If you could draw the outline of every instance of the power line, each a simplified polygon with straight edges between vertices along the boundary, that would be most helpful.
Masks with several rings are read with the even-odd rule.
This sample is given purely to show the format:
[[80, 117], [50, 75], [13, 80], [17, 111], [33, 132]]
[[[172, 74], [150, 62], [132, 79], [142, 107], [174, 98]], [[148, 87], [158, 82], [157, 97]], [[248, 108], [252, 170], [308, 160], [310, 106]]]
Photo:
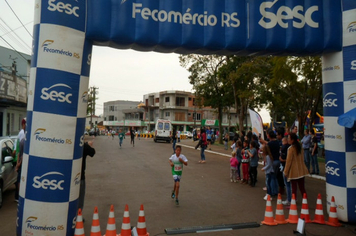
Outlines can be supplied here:
[[1, 39], [5, 41], [5, 43], [9, 45], [14, 51], [24, 59], [25, 59], [26, 62], [29, 60], [26, 58], [20, 53], [9, 43], [1, 36], [0, 37]]
[[[16, 28], [10, 31], [9, 31], [2, 35], [0, 36], [4, 36], [17, 30], [24, 27], [20, 26]], [[33, 22], [34, 21], [31, 21], [25, 24], [26, 25], [27, 25]]]
[[[16, 44], [20, 47], [23, 49], [21, 50], [27, 51], [32, 49], [27, 45], [26, 44], [17, 34], [15, 34], [22, 42], [22, 43], [15, 37], [11, 34], [6, 35]], [[3, 26], [1, 22], [0, 23], [0, 30], [1, 28], [4, 32], [8, 32], [8, 30]], [[1, 17], [0, 20], [2, 21]], [[4, 21], [3, 24], [4, 22], [6, 26], [6, 24]], [[26, 45], [27, 47], [27, 48], [25, 47]], [[9, 27], [8, 24], [7, 26]]]
[[[12, 30], [12, 29], [0, 16], [0, 19], [11, 31], [9, 31], [16, 35], [19, 40], [26, 46], [27, 46], [30, 51], [31, 49], [31, 47], [27, 45], [27, 43], [20, 37], [19, 36], [14, 30]], [[3, 28], [5, 29], [5, 33], [7, 33], [4, 35], [9, 34], [9, 38], [11, 34], [9, 32], [4, 26]]]
[[7, 1], [8, 0], [5, 0], [5, 1], [11, 10], [22, 25], [31, 37], [32, 39], [33, 37], [24, 25], [17, 15]]

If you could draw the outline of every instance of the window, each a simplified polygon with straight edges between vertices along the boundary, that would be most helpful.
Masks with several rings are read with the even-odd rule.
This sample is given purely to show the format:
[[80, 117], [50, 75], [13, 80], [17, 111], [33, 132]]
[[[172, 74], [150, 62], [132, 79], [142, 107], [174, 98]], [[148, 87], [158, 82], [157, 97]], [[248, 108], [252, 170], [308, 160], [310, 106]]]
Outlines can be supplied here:
[[155, 98], [155, 103], [159, 103], [159, 98]]
[[188, 113], [188, 116], [191, 116], [191, 113]]
[[165, 112], [165, 116], [168, 117], [170, 116], [170, 112]]
[[185, 106], [185, 98], [183, 97], [176, 97], [176, 106]]
[[164, 126], [164, 130], [170, 130], [170, 123], [165, 123]]
[[114, 109], [114, 106], [109, 106], [109, 111], [114, 111], [115, 107]]
[[114, 121], [114, 116], [109, 116], [109, 121]]
[[158, 124], [158, 130], [163, 130], [163, 124], [164, 123], [160, 122]]
[[166, 103], [170, 101], [170, 98], [169, 97], [165, 97], [165, 101]]
[[189, 97], [188, 100], [191, 101], [192, 99], [192, 97]]
[[197, 105], [196, 104], [196, 100], [197, 99], [193, 98], [193, 106]]
[[199, 113], [193, 113], [193, 119], [196, 120], [200, 121], [201, 119], [201, 114]]

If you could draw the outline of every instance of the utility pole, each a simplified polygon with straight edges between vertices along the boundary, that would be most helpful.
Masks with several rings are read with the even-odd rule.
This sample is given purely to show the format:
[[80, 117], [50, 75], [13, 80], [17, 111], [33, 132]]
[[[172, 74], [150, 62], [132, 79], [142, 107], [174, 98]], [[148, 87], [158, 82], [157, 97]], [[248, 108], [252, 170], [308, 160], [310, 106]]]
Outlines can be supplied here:
[[92, 129], [93, 127], [92, 116], [95, 115], [96, 98], [96, 94], [97, 92], [96, 90], [100, 88], [94, 87], [90, 87], [89, 92], [89, 99], [91, 102], [90, 120], [90, 125]]

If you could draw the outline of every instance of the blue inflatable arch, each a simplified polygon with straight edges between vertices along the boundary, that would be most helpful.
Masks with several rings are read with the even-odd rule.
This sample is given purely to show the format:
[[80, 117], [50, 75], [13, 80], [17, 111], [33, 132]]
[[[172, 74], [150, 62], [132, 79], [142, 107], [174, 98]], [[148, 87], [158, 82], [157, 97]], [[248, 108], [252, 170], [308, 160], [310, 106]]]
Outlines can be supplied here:
[[331, 196], [335, 196], [339, 220], [356, 224], [356, 170], [356, 142], [354, 138], [355, 128], [345, 128], [337, 124], [338, 117], [356, 107], [353, 96], [356, 83], [356, 1], [350, 0], [165, 0], [36, 0], [35, 9], [33, 50], [29, 88], [26, 143], [23, 161], [17, 224], [17, 235], [31, 234], [36, 235], [73, 235], [79, 192], [82, 153], [91, 57], [93, 45], [108, 46], [113, 48], [186, 54], [190, 53], [232, 55], [266, 54], [271, 55], [323, 55], [323, 81], [325, 136], [327, 203], [331, 202]]

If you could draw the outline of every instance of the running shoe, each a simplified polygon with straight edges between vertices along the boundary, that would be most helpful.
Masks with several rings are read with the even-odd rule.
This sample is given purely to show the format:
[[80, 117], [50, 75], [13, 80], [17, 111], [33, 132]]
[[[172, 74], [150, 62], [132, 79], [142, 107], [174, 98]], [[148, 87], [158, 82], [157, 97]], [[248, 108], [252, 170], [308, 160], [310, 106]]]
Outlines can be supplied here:
[[177, 198], [175, 202], [177, 207], [178, 205], [179, 207], [179, 200]]
[[291, 203], [287, 200], [283, 201], [282, 200], [282, 204], [286, 206], [289, 206]]
[[174, 190], [171, 195], [171, 198], [174, 199], [175, 197], [175, 195]]

